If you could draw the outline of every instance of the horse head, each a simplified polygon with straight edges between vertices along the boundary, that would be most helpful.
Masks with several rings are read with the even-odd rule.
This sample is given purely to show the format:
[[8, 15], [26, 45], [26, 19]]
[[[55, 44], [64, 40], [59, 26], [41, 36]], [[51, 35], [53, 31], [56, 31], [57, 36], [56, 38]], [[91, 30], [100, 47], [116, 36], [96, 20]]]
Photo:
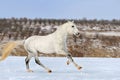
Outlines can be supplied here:
[[77, 27], [73, 21], [71, 22], [72, 21], [68, 21], [65, 26], [68, 28], [66, 29], [68, 34], [73, 35], [77, 37], [81, 36], [80, 35], [80, 33]]

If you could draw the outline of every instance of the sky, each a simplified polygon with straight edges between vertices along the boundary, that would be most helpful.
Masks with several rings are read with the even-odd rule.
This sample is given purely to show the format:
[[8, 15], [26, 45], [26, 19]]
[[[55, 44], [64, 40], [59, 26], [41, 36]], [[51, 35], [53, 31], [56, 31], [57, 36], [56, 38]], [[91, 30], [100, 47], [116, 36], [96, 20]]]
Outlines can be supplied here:
[[32, 18], [44, 18], [65, 19], [81, 19], [85, 18], [90, 19], [105, 19], [109, 20], [116, 19], [120, 19], [120, 0], [0, 0], [0, 18], [9, 18], [14, 17], [19, 18], [23, 17]]

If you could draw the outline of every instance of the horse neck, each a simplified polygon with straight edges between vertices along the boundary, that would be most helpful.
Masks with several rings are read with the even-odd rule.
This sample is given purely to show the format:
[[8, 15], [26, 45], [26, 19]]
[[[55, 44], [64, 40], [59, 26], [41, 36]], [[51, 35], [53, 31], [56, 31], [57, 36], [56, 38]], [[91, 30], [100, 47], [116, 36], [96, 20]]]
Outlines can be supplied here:
[[66, 29], [62, 28], [58, 28], [58, 30], [56, 30], [56, 36], [62, 40], [66, 41], [68, 33], [67, 35], [67, 33]]

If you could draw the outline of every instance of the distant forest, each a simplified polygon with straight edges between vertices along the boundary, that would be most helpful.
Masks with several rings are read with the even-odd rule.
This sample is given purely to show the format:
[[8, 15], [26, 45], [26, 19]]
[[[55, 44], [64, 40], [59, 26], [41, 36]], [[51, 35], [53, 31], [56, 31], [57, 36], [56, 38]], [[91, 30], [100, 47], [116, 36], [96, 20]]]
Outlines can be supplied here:
[[80, 30], [81, 28], [81, 30], [87, 26], [88, 27], [84, 30], [93, 30], [104, 31], [108, 30], [106, 31], [116, 30], [116, 31], [120, 29], [120, 28], [117, 27], [120, 27], [120, 20], [112, 19], [114, 20], [100, 20], [94, 19], [90, 20], [89, 18], [89, 20], [85, 18], [81, 19], [45, 19], [37, 18], [33, 19], [23, 18], [16, 18], [12, 17], [14, 18], [1, 18], [0, 21], [0, 40], [6, 40], [7, 37], [7, 40], [11, 40], [24, 39], [30, 36], [35, 35], [44, 35], [54, 32], [58, 26], [68, 21], [74, 21], [79, 28]]
[[[77, 20], [79, 19], [72, 20], [74, 19], [45, 19], [37, 18], [33, 19], [23, 18], [1, 18], [0, 21], [0, 43], [1, 45], [0, 50], [2, 50], [2, 48], [7, 42], [17, 40], [23, 40], [27, 38], [28, 37], [35, 35], [46, 35], [54, 32], [57, 28], [59, 26], [68, 21], [74, 21], [77, 26], [79, 30], [89, 32], [111, 32], [109, 31], [116, 32], [120, 32], [120, 20], [112, 19], [114, 20], [99, 20], [95, 19], [89, 20], [85, 18], [81, 19]], [[96, 56], [103, 57], [120, 57], [120, 37], [111, 36], [111, 37], [100, 36], [100, 38], [98, 39], [91, 39], [82, 37], [78, 38], [73, 38], [71, 37], [68, 41], [68, 47], [70, 54], [71, 52], [73, 56], [81, 57], [86, 56], [92, 56], [98, 57]], [[22, 55], [22, 56], [26, 54], [24, 49], [23, 46], [18, 46], [18, 48], [15, 48], [16, 52], [13, 52], [12, 55]], [[53, 54], [54, 55], [44, 55], [47, 56], [58, 56]], [[41, 55], [43, 55], [42, 53]]]

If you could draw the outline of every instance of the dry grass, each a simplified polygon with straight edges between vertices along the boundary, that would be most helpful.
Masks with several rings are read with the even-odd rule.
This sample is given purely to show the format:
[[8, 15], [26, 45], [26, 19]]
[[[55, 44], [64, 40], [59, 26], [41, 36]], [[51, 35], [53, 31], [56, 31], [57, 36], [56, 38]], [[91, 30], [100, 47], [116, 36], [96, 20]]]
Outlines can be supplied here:
[[[94, 41], [90, 39], [86, 39], [86, 41], [80, 43], [79, 41], [81, 40], [79, 39], [78, 38], [76, 44], [73, 39], [69, 39], [68, 42], [68, 50], [71, 54], [72, 52], [72, 56], [77, 57], [120, 57], [120, 47], [119, 49], [120, 45], [119, 46], [120, 42], [120, 37], [114, 37], [116, 36], [108, 37], [101, 36], [99, 39], [100, 40], [102, 45], [101, 44], [101, 48], [97, 48], [92, 46], [93, 42]], [[27, 53], [24, 48], [23, 45], [18, 45], [11, 53], [11, 55], [18, 56], [26, 56], [27, 54]], [[53, 53], [52, 55], [48, 54], [39, 53], [39, 56], [48, 56], [53, 57], [54, 55], [54, 57], [58, 56], [62, 57], [65, 55], [60, 55]], [[3, 54], [1, 53], [2, 49], [7, 42], [3, 42], [5, 43], [1, 43], [0, 48], [0, 55]], [[108, 49], [105, 48], [110, 47], [112, 46], [113, 47], [118, 47], [116, 48], [112, 48], [114, 49], [110, 48], [111, 49], [113, 50], [111, 51]]]

